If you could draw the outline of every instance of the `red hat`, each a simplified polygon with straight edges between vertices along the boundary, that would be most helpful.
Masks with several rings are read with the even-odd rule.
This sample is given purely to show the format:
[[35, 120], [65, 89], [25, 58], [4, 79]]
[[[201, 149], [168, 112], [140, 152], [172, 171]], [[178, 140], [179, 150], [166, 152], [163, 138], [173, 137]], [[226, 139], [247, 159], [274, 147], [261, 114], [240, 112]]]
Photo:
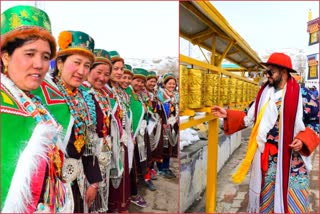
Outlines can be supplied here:
[[267, 66], [270, 65], [275, 65], [280, 66], [286, 68], [291, 72], [297, 73], [298, 72], [293, 69], [292, 68], [292, 64], [290, 56], [286, 55], [287, 54], [281, 53], [276, 52], [271, 54], [267, 62], [265, 63], [260, 63]]

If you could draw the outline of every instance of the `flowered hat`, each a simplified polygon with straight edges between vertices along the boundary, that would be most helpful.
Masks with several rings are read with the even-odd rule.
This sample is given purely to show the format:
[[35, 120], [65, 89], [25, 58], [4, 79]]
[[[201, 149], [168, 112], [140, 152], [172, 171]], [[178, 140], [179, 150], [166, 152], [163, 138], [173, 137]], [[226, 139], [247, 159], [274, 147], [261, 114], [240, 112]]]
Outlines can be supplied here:
[[132, 66], [127, 64], [124, 64], [124, 73], [131, 74], [133, 77], [134, 74], [133, 73]]
[[290, 73], [291, 72], [296, 73], [298, 72], [296, 71], [292, 68], [292, 64], [290, 56], [286, 55], [287, 54], [281, 53], [276, 52], [271, 54], [267, 62], [261, 64], [268, 66], [269, 65], [275, 65], [283, 67], [288, 69]]
[[155, 78], [158, 79], [157, 75], [155, 71], [149, 71], [147, 77], [147, 79]]
[[31, 37], [39, 37], [49, 41], [50, 45], [51, 53], [51, 59], [55, 57], [56, 51], [56, 41], [52, 34], [50, 20], [47, 14], [43, 11], [39, 9], [32, 6], [18, 6], [12, 7], [8, 9], [1, 14], [1, 50], [8, 44], [8, 42], [12, 41], [16, 38], [23, 39], [23, 40]]
[[95, 43], [92, 37], [85, 33], [80, 31], [64, 31], [59, 33], [58, 40], [59, 50], [56, 56], [60, 56], [74, 54], [79, 54], [87, 56], [91, 61], [93, 63], [95, 58], [93, 53], [94, 51], [94, 45]]
[[111, 59], [109, 55], [108, 51], [107, 51], [103, 49], [94, 49], [94, 51], [95, 59], [94, 64], [99, 63], [106, 63], [110, 65], [112, 67]]
[[116, 51], [112, 50], [114, 51], [109, 51], [109, 54], [112, 62], [119, 61], [119, 60], [123, 62], [124, 64], [124, 59], [120, 57], [120, 54]]
[[171, 79], [175, 79], [176, 81], [176, 78], [174, 74], [172, 73], [168, 73], [164, 74], [162, 78], [162, 82], [164, 83], [168, 80]]
[[148, 71], [142, 68], [134, 68], [133, 71], [134, 77], [132, 78], [141, 78], [145, 80], [147, 80]]

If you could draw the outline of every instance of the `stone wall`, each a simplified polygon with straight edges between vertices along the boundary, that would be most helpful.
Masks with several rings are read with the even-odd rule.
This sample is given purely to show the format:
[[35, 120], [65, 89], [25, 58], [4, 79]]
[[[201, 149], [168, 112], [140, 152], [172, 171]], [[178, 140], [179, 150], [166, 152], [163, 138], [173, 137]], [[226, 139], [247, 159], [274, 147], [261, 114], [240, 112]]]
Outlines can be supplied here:
[[[207, 166], [208, 152], [207, 141], [199, 141], [183, 149], [180, 154], [180, 212], [185, 212], [195, 202], [199, 199], [206, 188], [207, 180]], [[241, 132], [238, 132], [230, 136], [222, 135], [224, 134], [219, 135], [218, 160], [218, 172], [228, 160], [235, 150], [240, 146], [241, 142]]]

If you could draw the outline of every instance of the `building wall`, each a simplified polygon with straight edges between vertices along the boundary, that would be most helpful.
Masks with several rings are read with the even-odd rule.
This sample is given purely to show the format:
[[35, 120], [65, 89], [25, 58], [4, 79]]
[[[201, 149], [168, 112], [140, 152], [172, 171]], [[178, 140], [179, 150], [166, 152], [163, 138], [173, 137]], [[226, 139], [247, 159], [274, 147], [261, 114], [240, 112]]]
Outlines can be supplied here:
[[[319, 81], [320, 71], [319, 66], [319, 47], [320, 33], [319, 28], [320, 30], [320, 21], [319, 17], [312, 20], [308, 21], [307, 26], [307, 32], [310, 36], [310, 33], [314, 32], [315, 28], [317, 31], [315, 32], [318, 36], [318, 42], [310, 45], [308, 40], [308, 47], [306, 52], [307, 58], [307, 70], [305, 78], [305, 83], [306, 87], [309, 87], [316, 86], [318, 91], [319, 91], [320, 88]], [[309, 63], [311, 62], [310, 58], [313, 58], [317, 63], [317, 65], [316, 65], [318, 69], [317, 74], [317, 79], [315, 79], [309, 78]]]

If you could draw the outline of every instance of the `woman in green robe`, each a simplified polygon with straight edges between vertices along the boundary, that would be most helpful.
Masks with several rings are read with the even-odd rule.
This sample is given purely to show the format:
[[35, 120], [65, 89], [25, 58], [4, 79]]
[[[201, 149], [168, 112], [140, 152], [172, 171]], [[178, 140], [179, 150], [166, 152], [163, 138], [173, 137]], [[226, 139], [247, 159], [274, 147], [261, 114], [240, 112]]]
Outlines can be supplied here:
[[16, 6], [4, 11], [1, 15], [1, 112], [1, 197], [1, 208], [2, 212], [12, 213], [17, 212], [21, 213], [42, 212], [71, 212], [67, 207], [69, 199], [61, 179], [64, 153], [61, 151], [64, 147], [62, 143], [62, 127], [48, 110], [40, 98], [31, 92], [40, 86], [48, 70], [50, 61], [56, 54], [56, 42], [51, 33], [51, 27], [48, 15], [40, 9], [30, 6]]

